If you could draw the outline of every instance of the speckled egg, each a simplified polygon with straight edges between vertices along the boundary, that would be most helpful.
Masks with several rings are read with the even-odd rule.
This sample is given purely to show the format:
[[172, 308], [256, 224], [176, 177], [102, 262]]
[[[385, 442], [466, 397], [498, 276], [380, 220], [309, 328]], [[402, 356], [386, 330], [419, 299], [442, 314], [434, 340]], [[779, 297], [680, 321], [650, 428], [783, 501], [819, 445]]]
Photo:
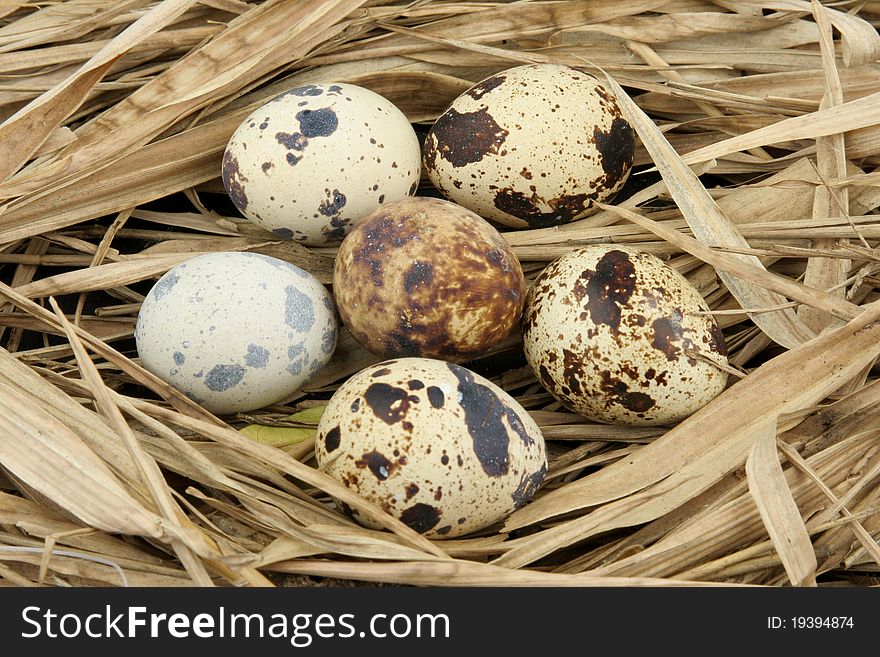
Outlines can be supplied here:
[[333, 288], [340, 316], [355, 338], [366, 348], [383, 357], [414, 356], [461, 362], [481, 355], [517, 330], [525, 297], [525, 282], [519, 262], [507, 243], [494, 227], [477, 215], [449, 201], [425, 197], [413, 197], [384, 205], [355, 227], [341, 245], [335, 261]]
[[696, 411], [724, 390], [728, 373], [712, 363], [727, 364], [724, 336], [710, 314], [697, 314], [709, 310], [702, 296], [682, 275], [655, 256], [625, 246], [597, 245], [577, 249], [550, 264], [537, 278], [528, 295], [523, 317], [524, 353], [537, 378], [556, 399], [571, 410], [601, 422], [644, 425], [675, 423]]
[[[354, 375], [335, 392], [321, 418], [315, 448], [317, 463], [324, 471], [361, 496], [373, 502], [415, 530], [431, 538], [449, 538], [479, 530], [501, 520], [531, 499], [545, 477], [547, 465], [544, 440], [536, 423], [512, 397], [485, 378], [459, 365], [432, 359], [404, 358], [381, 362]], [[360, 523], [375, 527], [356, 511], [343, 504], [342, 509]]]
[[284, 238], [312, 245], [336, 243], [342, 239], [350, 227], [383, 203], [400, 199], [414, 193], [419, 183], [421, 153], [418, 139], [406, 116], [386, 98], [367, 89], [349, 84], [310, 84], [292, 89], [278, 96], [246, 118], [230, 139], [223, 157], [222, 180], [231, 200], [246, 218]]
[[160, 278], [147, 295], [138, 314], [135, 336], [138, 354], [145, 368], [214, 413], [227, 414], [257, 409], [280, 401], [303, 386], [332, 357], [337, 341], [338, 321], [333, 300], [326, 288], [310, 273], [279, 259], [247, 252], [222, 252], [198, 256], [179, 264]]
[[485, 217], [515, 228], [538, 228], [567, 223], [595, 212], [593, 201], [607, 201], [622, 188], [632, 168], [635, 146], [635, 133], [623, 116], [614, 95], [589, 74], [565, 65], [531, 64], [508, 69], [483, 80], [455, 99], [432, 127], [424, 144], [423, 159], [427, 176], [445, 197]]

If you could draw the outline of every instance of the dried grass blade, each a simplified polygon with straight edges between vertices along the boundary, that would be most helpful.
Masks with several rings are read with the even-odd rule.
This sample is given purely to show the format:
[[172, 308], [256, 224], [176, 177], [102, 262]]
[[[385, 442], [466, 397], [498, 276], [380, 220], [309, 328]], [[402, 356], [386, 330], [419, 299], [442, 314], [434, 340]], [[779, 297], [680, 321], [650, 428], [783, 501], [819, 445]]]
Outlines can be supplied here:
[[843, 501], [838, 498], [809, 463], [790, 445], [780, 442], [779, 447], [795, 468], [803, 472], [833, 505], [831, 509], [827, 509], [812, 522], [832, 521], [834, 513], [841, 513], [864, 549], [879, 566], [880, 564], [880, 546], [877, 542], [859, 521], [857, 517], [845, 507]]
[[197, 128], [149, 145], [120, 159], [114, 167], [89, 174], [71, 183], [52, 187], [51, 193], [29, 198], [26, 205], [0, 213], [0, 244], [60, 229], [76, 223], [127, 209], [178, 192], [183, 189], [218, 177], [223, 148], [236, 127], [230, 121], [219, 126], [211, 124], [209, 129]]
[[277, 562], [322, 554], [322, 550], [302, 540], [283, 535], [276, 539], [256, 555], [239, 557], [232, 556], [227, 559], [231, 564], [246, 563], [255, 568], [261, 568]]
[[39, 584], [23, 576], [12, 569], [0, 563], [0, 582], [6, 580], [11, 584], [18, 587], [27, 588], [31, 588], [40, 586]]
[[[846, 320], [852, 319], [862, 313], [862, 308], [825, 291], [807, 287], [796, 281], [741, 260], [733, 255], [722, 251], [709, 248], [699, 241], [665, 225], [617, 206], [598, 205], [603, 208], [615, 213], [645, 228], [665, 241], [675, 245], [716, 268], [781, 294], [799, 302], [821, 310], [835, 317]], [[783, 299], [778, 305], [785, 305], [788, 301]], [[745, 308], [760, 308], [761, 306], [749, 307]]]
[[189, 521], [175, 504], [164, 479], [155, 461], [142, 450], [136, 437], [111, 397], [97, 369], [55, 300], [50, 297], [49, 301], [73, 350], [84, 383], [92, 392], [99, 410], [127, 446], [129, 454], [157, 507], [161, 511], [165, 522], [181, 527], [178, 532], [187, 539], [183, 543], [173, 539], [170, 544], [196, 583], [202, 586], [212, 586], [212, 582], [203, 565], [195, 558], [195, 554], [216, 555], [216, 547], [198, 528]]
[[665, 43], [675, 40], [718, 34], [744, 33], [749, 35], [780, 26], [780, 19], [774, 17], [758, 16], [753, 17], [740, 14], [732, 14], [704, 11], [689, 11], [684, 7], [679, 7], [680, 11], [672, 11], [666, 14], [655, 15], [649, 14], [631, 17], [625, 20], [609, 21], [595, 25], [585, 26], [579, 30], [600, 32], [623, 39], [636, 40], [644, 44], [655, 43]]
[[776, 450], [776, 425], [774, 421], [761, 427], [762, 436], [758, 438], [750, 451], [745, 467], [749, 490], [769, 535], [781, 559], [792, 585], [797, 586], [816, 586], [817, 559], [808, 532], [784, 475]]
[[[668, 190], [698, 240], [709, 246], [748, 247], [748, 243], [707, 192], [693, 171], [688, 167], [653, 121], [630, 99], [626, 93], [611, 77], [606, 75], [607, 82], [616, 94], [626, 117], [635, 129], [666, 183]], [[791, 308], [779, 312], [753, 316], [754, 323], [775, 342], [790, 348], [809, 340], [814, 334], [797, 316]], [[775, 307], [786, 302], [784, 298], [764, 288], [742, 280], [724, 271], [718, 271], [719, 276], [743, 308]], [[735, 255], [731, 257], [761, 269], [765, 268], [755, 256]]]
[[[95, 558], [90, 555], [65, 551], [56, 551], [51, 562], [51, 569], [61, 576], [60, 581], [67, 581], [67, 585], [72, 587], [95, 586], [105, 587], [112, 586], [119, 586], [121, 583], [116, 563], [109, 564], [107, 559]], [[191, 580], [179, 576], [128, 570], [124, 576], [128, 586], [136, 588], [151, 587], [183, 587], [192, 586]], [[42, 547], [32, 548], [19, 548], [15, 560], [36, 567], [40, 567]], [[11, 550], [14, 555], [15, 549]]]
[[45, 43], [72, 40], [86, 35], [90, 32], [112, 24], [118, 18], [147, 4], [149, 0], [122, 0], [115, 2], [88, 0], [68, 0], [62, 3], [48, 3], [40, 7], [40, 11], [24, 17], [0, 28], [0, 50], [4, 51], [31, 47]]
[[115, 404], [124, 412], [130, 415], [161, 438], [168, 446], [173, 448], [177, 455], [187, 461], [198, 473], [195, 477], [200, 477], [204, 480], [238, 493], [244, 493], [243, 488], [227, 475], [223, 468], [206, 456], [189, 442], [167, 427], [136, 408], [129, 400], [112, 389], [108, 389], [109, 394]]
[[57, 296], [79, 292], [98, 291], [130, 284], [163, 274], [174, 266], [196, 255], [192, 253], [177, 253], [179, 254], [164, 255], [125, 262], [111, 263], [72, 271], [44, 278], [22, 286], [16, 290], [20, 295], [30, 298]]
[[[428, 23], [429, 30], [425, 32], [400, 30], [398, 34], [388, 38], [378, 39], [367, 47], [361, 44], [341, 51], [341, 55], [378, 57], [419, 52], [425, 48], [418, 38], [436, 39], [443, 43], [460, 43], [465, 48], [482, 52], [479, 44], [526, 38], [534, 38], [561, 30], [628, 16], [655, 9], [665, 4], [665, 0], [621, 0], [617, 2], [599, 2], [587, 3], [576, 0], [557, 2], [523, 3], [505, 3], [498, 5], [484, 5], [473, 11]], [[486, 51], [504, 59], [530, 58], [528, 54], [518, 55], [526, 49], [509, 49], [491, 48]], [[322, 64], [337, 57], [335, 52], [319, 60]], [[539, 53], [533, 56], [542, 61], [549, 58]], [[382, 24], [386, 29], [397, 31], [392, 25]]]
[[274, 564], [266, 568], [277, 572], [295, 573], [378, 582], [392, 582], [405, 585], [428, 586], [509, 587], [539, 586], [552, 587], [630, 587], [657, 586], [661, 587], [706, 586], [705, 583], [673, 579], [610, 577], [598, 577], [589, 575], [548, 573], [523, 569], [513, 570], [482, 563], [459, 560], [446, 562], [434, 562], [414, 561], [398, 563], [353, 563], [311, 560], [294, 560]]
[[0, 408], [0, 463], [17, 477], [88, 525], [108, 532], [146, 536], [166, 541], [174, 535], [174, 527], [164, 522], [161, 518], [145, 509], [126, 493], [103, 461], [99, 458], [69, 429], [15, 390], [0, 382], [0, 392], [5, 402]]
[[[621, 555], [613, 562], [590, 569], [587, 573], [599, 576], [623, 576], [678, 577], [686, 579], [721, 579], [714, 570], [724, 567], [724, 556], [742, 550], [744, 546], [752, 546], [766, 536], [766, 530], [754, 502], [747, 492], [747, 484], [732, 474], [728, 479], [728, 485], [721, 498], [708, 498], [708, 505], [698, 497], [671, 514], [663, 516], [632, 535], [633, 537], [647, 529], [649, 546], [630, 556]], [[872, 448], [857, 439], [851, 439], [811, 459], [811, 464], [833, 486], [839, 485], [855, 465]], [[790, 487], [805, 515], [815, 512], [822, 507], [821, 494], [812, 484], [796, 473], [787, 470], [786, 477]], [[662, 525], [671, 520], [659, 534], [651, 534], [650, 525]], [[769, 553], [772, 549], [772, 542], [765, 540], [766, 547], [758, 549], [758, 554]], [[709, 567], [706, 560], [718, 559], [723, 562]], [[776, 555], [771, 566], [782, 565]], [[817, 529], [811, 522], [810, 531], [815, 533]], [[690, 507], [684, 514], [679, 512]]]
[[302, 463], [291, 457], [283, 451], [251, 441], [233, 429], [196, 419], [150, 404], [140, 404], [132, 400], [137, 407], [158, 419], [185, 427], [195, 431], [206, 437], [281, 469], [287, 474], [321, 490], [359, 510], [372, 520], [391, 530], [409, 544], [422, 549], [428, 554], [445, 557], [444, 553], [425, 538], [396, 518], [389, 515], [377, 505], [357, 495], [328, 475]]
[[[74, 332], [94, 350], [142, 385], [164, 398], [173, 406], [192, 416], [217, 424], [222, 424], [222, 422], [184, 395], [165, 382], [127, 358], [104, 342], [75, 326]], [[0, 296], [57, 331], [62, 330], [54, 314], [0, 282]]]
[[[827, 8], [829, 21], [841, 32], [841, 42], [844, 65], [848, 67], [852, 67], [870, 63], [880, 58], [880, 36], [868, 21], [861, 17], [845, 13], [836, 9]], [[811, 13], [811, 3], [804, 0], [746, 0], [738, 4], [782, 11], [802, 12], [807, 15]]]
[[681, 156], [684, 163], [690, 165], [713, 159], [718, 159], [731, 154], [757, 147], [786, 142], [844, 133], [877, 125], [880, 121], [880, 91], [864, 97], [849, 101], [837, 106], [825, 108], [806, 114], [783, 119], [771, 125], [738, 135], [698, 149]]
[[[308, 54], [310, 49], [338, 34], [346, 26], [338, 22], [362, 4], [365, 0], [306, 0], [294, 3], [270, 0], [234, 20], [231, 26], [110, 108], [78, 131], [76, 142], [59, 153], [58, 157], [24, 171], [0, 185], [0, 197], [13, 198], [32, 194], [54, 185], [60, 176], [64, 183], [106, 166], [115, 161], [127, 151], [145, 144], [181, 119], [238, 90], [276, 68]], [[317, 24], [323, 24], [320, 30], [314, 29]]]
[[197, 0], [164, 0], [127, 28], [97, 53], [72, 76], [19, 111], [0, 125], [0, 143], [6, 144], [6, 148], [0, 151], [0, 180], [5, 180], [15, 173], [49, 137], [55, 129], [83, 103], [94, 86], [104, 75], [113, 63], [132, 47], [167, 25], [193, 5]]
[[[812, 9], [818, 28], [823, 68], [826, 80], [826, 88], [820, 108], [838, 106], [843, 103], [843, 94], [840, 77], [836, 66], [829, 11], [816, 0], [812, 0]], [[818, 175], [824, 180], [844, 178], [847, 174], [846, 149], [843, 133], [816, 138]], [[850, 265], [849, 260], [818, 257], [809, 257], [807, 261], [804, 284], [821, 289], [830, 289], [840, 285], [846, 278]], [[814, 193], [813, 218], [819, 220], [831, 217], [845, 216], [848, 212], [848, 191], [846, 187], [832, 188], [827, 185], [818, 185]], [[805, 324], [818, 333], [830, 326], [840, 324], [804, 305], [797, 311]], [[818, 250], [831, 249], [838, 245], [835, 239], [817, 239], [812, 246]], [[844, 297], [845, 289], [841, 286], [836, 292], [837, 296]]]
[[0, 19], [4, 18], [9, 15], [30, 4], [36, 4], [37, 0], [8, 0], [0, 3]]
[[[0, 72], [5, 73], [38, 68], [45, 68], [57, 65], [67, 66], [80, 61], [85, 61], [94, 56], [109, 43], [109, 39], [94, 39], [85, 42], [50, 45], [37, 49], [0, 54]], [[128, 53], [148, 54], [152, 51], [194, 46], [226, 27], [222, 25], [214, 24], [199, 27], [168, 29], [154, 34], [129, 48]]]
[[[703, 579], [709, 577], [714, 568], [724, 568], [725, 556], [737, 551], [752, 551], [754, 555], [772, 551], [773, 545], [769, 539], [765, 540], [767, 532], [754, 501], [748, 492], [748, 484], [734, 476], [732, 487], [722, 499], [701, 509], [640, 553], [592, 571], [596, 575], [676, 576]], [[824, 477], [831, 486], [838, 486], [846, 479], [848, 474], [872, 447], [862, 441], [851, 438], [810, 459], [810, 466]], [[795, 471], [789, 470], [784, 473], [788, 486], [805, 516], [814, 513], [823, 506], [820, 492], [812, 483]], [[814, 535], [817, 528], [811, 518], [808, 528]], [[714, 559], [722, 561], [712, 566], [708, 560]], [[820, 537], [816, 542], [815, 552], [819, 552]], [[785, 450], [784, 443], [778, 441], [779, 450]]]
[[383, 534], [353, 526], [329, 525], [312, 525], [308, 527], [297, 528], [294, 533], [295, 537], [326, 552], [368, 559], [415, 561], [445, 560], [445, 558], [428, 556], [423, 552], [395, 541], [393, 534]]
[[120, 563], [169, 574], [180, 574], [179, 568], [165, 568], [161, 558], [145, 551], [120, 538], [92, 529], [86, 534], [82, 534], [83, 526], [68, 519], [48, 507], [12, 494], [0, 494], [0, 523], [13, 525], [26, 536], [44, 540], [50, 536], [56, 536], [58, 543], [77, 549], [105, 555]]
[[374, 72], [348, 77], [347, 82], [365, 87], [385, 97], [402, 110], [411, 123], [422, 122], [433, 122], [456, 97], [472, 86], [472, 82], [458, 77], [421, 70], [404, 70], [397, 68], [391, 70]]

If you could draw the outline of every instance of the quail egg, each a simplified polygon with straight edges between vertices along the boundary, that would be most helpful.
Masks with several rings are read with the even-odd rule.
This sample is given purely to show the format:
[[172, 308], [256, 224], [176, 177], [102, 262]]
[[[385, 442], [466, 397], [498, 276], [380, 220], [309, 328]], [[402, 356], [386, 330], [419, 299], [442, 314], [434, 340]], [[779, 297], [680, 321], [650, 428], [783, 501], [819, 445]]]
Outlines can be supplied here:
[[337, 244], [355, 223], [385, 202], [394, 201], [415, 193], [420, 178], [421, 152], [418, 139], [406, 116], [385, 97], [351, 83], [305, 84], [281, 94], [248, 116], [236, 130], [225, 149], [222, 166], [222, 180], [231, 200], [246, 218], [284, 238], [312, 245]]
[[[534, 494], [545, 477], [547, 465], [544, 440], [537, 424], [513, 398], [488, 380], [457, 364], [422, 358], [403, 358], [385, 361], [362, 370], [343, 383], [332, 396], [318, 426], [315, 453], [320, 468], [364, 498], [370, 500], [418, 532], [432, 538], [450, 538], [489, 527], [526, 503]], [[369, 520], [344, 504], [343, 510], [362, 524], [373, 527]]]
[[725, 339], [702, 296], [681, 274], [653, 255], [620, 245], [596, 245], [577, 249], [548, 265], [535, 281], [528, 295], [522, 323], [525, 357], [540, 382], [560, 403], [580, 414], [601, 422], [641, 425], [673, 423], [687, 417], [723, 391], [727, 380]]
[[489, 219], [514, 228], [541, 228], [569, 222], [595, 212], [593, 201], [607, 201], [622, 188], [632, 168], [635, 146], [635, 132], [623, 117], [615, 96], [592, 75], [568, 66], [549, 64], [530, 64], [505, 70], [486, 78], [461, 95], [439, 116], [428, 134], [422, 151], [426, 176], [445, 197]]
[[341, 319], [362, 346], [383, 357], [416, 356], [460, 362], [479, 356], [502, 341], [518, 328], [525, 296], [525, 281], [519, 262], [499, 232], [481, 217], [451, 202], [430, 197], [413, 197], [383, 205], [355, 227], [340, 246], [334, 265], [333, 288]]
[[135, 340], [142, 366], [213, 413], [224, 414], [254, 410], [280, 401], [297, 391], [328, 362], [335, 349], [339, 325], [332, 297], [324, 286], [308, 272], [277, 258], [246, 252], [221, 252], [197, 256], [176, 266], [161, 277], [146, 296], [137, 317]]

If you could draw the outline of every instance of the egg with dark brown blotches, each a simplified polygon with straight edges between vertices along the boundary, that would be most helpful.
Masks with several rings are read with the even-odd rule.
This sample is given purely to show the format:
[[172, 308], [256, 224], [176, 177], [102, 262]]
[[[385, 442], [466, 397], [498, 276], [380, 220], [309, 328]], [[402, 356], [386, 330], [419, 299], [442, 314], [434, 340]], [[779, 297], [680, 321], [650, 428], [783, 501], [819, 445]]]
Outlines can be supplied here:
[[518, 327], [525, 296], [524, 276], [518, 260], [499, 232], [481, 217], [451, 202], [435, 198], [413, 197], [384, 205], [358, 224], [341, 244], [334, 264], [333, 290], [341, 319], [358, 342], [374, 353], [386, 358], [402, 356], [425, 357], [460, 362], [481, 356], [507, 338]]
[[691, 415], [723, 391], [727, 381], [725, 340], [703, 297], [681, 274], [655, 256], [630, 247], [615, 245], [594, 245], [574, 250], [547, 266], [537, 278], [528, 295], [523, 317], [523, 337], [525, 357], [540, 382], [562, 405], [589, 418], [602, 422], [639, 425], [671, 424]]
[[539, 228], [562, 224], [588, 216], [595, 211], [594, 201], [608, 201], [622, 188], [632, 169], [635, 147], [635, 132], [623, 116], [615, 95], [591, 75], [572, 67], [552, 64], [530, 64], [505, 70], [486, 78], [455, 99], [433, 125], [423, 146], [423, 161], [427, 177], [444, 196], [482, 216], [514, 228]]
[[[430, 538], [450, 538], [483, 529], [501, 520], [531, 499], [544, 479], [547, 467], [545, 443], [539, 427], [516, 400], [487, 379], [459, 365], [433, 359], [403, 358], [379, 363], [357, 373], [340, 386], [329, 401], [318, 425], [315, 452], [318, 467], [360, 496], [376, 504], [418, 532]], [[367, 527], [378, 527], [357, 511], [342, 504], [342, 510]]]
[[420, 178], [421, 150], [415, 131], [402, 111], [384, 97], [363, 87], [342, 83], [305, 84], [281, 94], [253, 112], [238, 127], [226, 147], [222, 167], [222, 180], [231, 200], [246, 218], [281, 237], [310, 245], [336, 244], [341, 241], [352, 225], [384, 203], [414, 194]]

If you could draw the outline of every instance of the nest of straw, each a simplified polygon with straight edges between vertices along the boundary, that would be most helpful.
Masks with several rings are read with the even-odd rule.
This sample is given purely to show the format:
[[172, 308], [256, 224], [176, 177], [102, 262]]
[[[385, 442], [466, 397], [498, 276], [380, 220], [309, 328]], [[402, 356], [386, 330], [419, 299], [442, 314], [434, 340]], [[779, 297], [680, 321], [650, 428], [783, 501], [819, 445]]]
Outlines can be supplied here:
[[[0, 583], [10, 585], [309, 585], [369, 582], [408, 585], [872, 585], [880, 567], [880, 372], [873, 367], [880, 353], [880, 168], [880, 1], [737, 0], [628, 0], [501, 2], [318, 0], [67, 0], [0, 5]], [[635, 172], [626, 193], [591, 217], [556, 228], [505, 232], [529, 279], [556, 257], [592, 241], [631, 244], [666, 258], [702, 292], [726, 334], [734, 383], [702, 410], [676, 426], [637, 428], [594, 424], [555, 405], [523, 364], [515, 338], [472, 366], [511, 393], [539, 422], [548, 444], [550, 474], [532, 502], [497, 526], [465, 539], [429, 541], [319, 472], [313, 461], [314, 424], [321, 405], [345, 378], [377, 360], [344, 333], [332, 362], [292, 400], [245, 416], [216, 418], [138, 366], [132, 335], [139, 305], [157, 276], [197, 253], [245, 249], [284, 258], [329, 283], [335, 253], [275, 239], [239, 221], [219, 181], [221, 154], [238, 122], [267, 99], [290, 87], [327, 78], [362, 85], [388, 97], [417, 125], [428, 126], [457, 95], [488, 74], [526, 62], [558, 62], [581, 67], [622, 88], [624, 111], [640, 137]], [[361, 509], [387, 529], [378, 532], [356, 526], [332, 505], [333, 495]]]

